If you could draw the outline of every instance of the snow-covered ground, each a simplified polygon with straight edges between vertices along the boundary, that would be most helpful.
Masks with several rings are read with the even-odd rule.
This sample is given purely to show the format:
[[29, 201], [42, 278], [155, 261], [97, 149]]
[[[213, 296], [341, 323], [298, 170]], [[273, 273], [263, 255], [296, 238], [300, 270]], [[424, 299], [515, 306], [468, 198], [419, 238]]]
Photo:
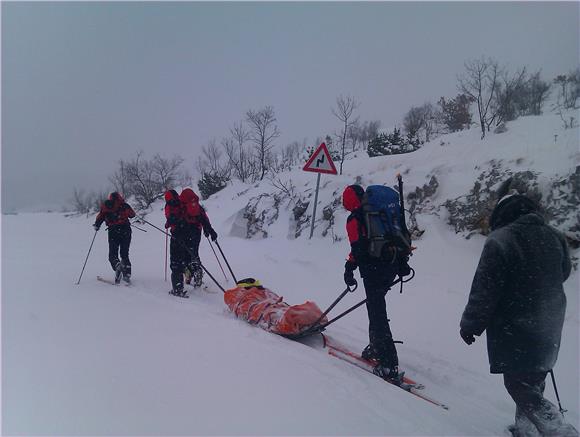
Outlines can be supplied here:
[[[236, 319], [228, 312], [218, 288], [205, 278], [209, 290], [191, 290], [191, 299], [179, 299], [167, 294], [171, 283], [164, 281], [165, 236], [146, 224], [147, 233], [134, 229], [131, 250], [134, 285], [114, 287], [96, 280], [96, 275], [113, 276], [107, 261], [106, 232], [99, 230], [80, 285], [75, 285], [93, 235], [93, 217], [66, 218], [60, 213], [4, 215], [2, 221], [2, 430], [4, 435], [397, 435], [503, 436], [516, 408], [503, 387], [501, 376], [489, 374], [484, 335], [469, 347], [459, 339], [458, 325], [485, 238], [478, 236], [466, 240], [447, 225], [444, 216], [419, 215], [419, 225], [426, 229], [411, 262], [417, 273], [401, 294], [393, 288], [387, 299], [393, 334], [405, 344], [397, 346], [402, 367], [413, 377], [427, 386], [426, 393], [450, 406], [448, 411], [438, 408], [333, 357], [317, 346], [289, 341]], [[509, 132], [480, 141], [477, 129], [442, 137], [413, 154], [369, 159], [361, 156], [346, 162], [344, 176], [323, 176], [320, 205], [328, 204], [333, 193], [362, 176], [363, 184], [393, 182], [396, 171], [403, 172], [409, 191], [427, 182], [428, 175], [437, 173], [441, 185], [436, 198], [442, 201], [467, 193], [481, 169], [490, 159], [503, 159], [507, 168], [538, 171], [545, 177], [569, 174], [579, 163], [578, 129], [564, 131], [557, 116], [525, 117], [508, 125]], [[349, 243], [321, 237], [318, 227], [313, 238], [288, 238], [292, 212], [285, 208], [265, 239], [239, 239], [240, 211], [249, 198], [268, 189], [266, 182], [254, 187], [230, 186], [204, 203], [237, 278], [253, 276], [294, 305], [311, 299], [324, 309], [343, 291], [342, 274]], [[559, 359], [555, 369], [561, 399], [569, 421], [579, 427], [579, 275], [576, 271], [565, 285], [568, 307]], [[327, 328], [328, 335], [357, 351], [367, 344], [367, 312], [361, 308]], [[201, 260], [224, 286], [232, 286], [219, 269], [207, 240], [201, 241]], [[299, 189], [306, 183], [312, 188], [316, 176], [298, 170], [289, 175]], [[362, 289], [346, 297], [331, 314], [336, 314], [364, 298]], [[160, 202], [146, 218], [160, 227], [164, 222]], [[337, 237], [344, 237], [345, 212], [340, 212], [334, 232]], [[555, 402], [554, 390], [549, 382], [546, 396]]]

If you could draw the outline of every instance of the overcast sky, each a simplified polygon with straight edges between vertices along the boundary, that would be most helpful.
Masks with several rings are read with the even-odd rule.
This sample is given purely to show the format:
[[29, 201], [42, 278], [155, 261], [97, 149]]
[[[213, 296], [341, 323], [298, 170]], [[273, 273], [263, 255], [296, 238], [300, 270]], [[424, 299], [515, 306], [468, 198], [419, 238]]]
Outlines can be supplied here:
[[526, 65], [531, 70], [541, 69], [546, 80], [579, 66], [579, 3], [503, 2], [292, 3], [262, 2], [255, 3], [47, 2], [2, 2], [2, 211], [66, 204], [74, 189], [108, 189], [107, 177], [116, 169], [117, 160], [131, 158], [140, 149], [149, 157], [158, 152], [167, 157], [180, 153], [192, 168], [202, 145], [226, 135], [229, 127], [242, 118], [247, 110], [273, 105], [282, 135], [277, 142], [281, 147], [295, 140], [313, 140], [340, 128], [330, 110], [339, 94], [355, 96], [361, 103], [358, 113], [362, 120], [381, 120], [383, 128], [392, 128], [411, 106], [457, 95], [456, 78], [466, 60], [489, 55], [513, 69]]

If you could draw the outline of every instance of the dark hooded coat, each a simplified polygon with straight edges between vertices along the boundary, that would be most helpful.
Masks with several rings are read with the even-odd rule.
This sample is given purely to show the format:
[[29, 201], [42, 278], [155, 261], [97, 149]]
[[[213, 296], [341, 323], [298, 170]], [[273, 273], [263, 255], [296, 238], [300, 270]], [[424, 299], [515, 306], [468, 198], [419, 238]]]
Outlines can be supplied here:
[[487, 329], [487, 344], [491, 373], [522, 372], [546, 372], [553, 368], [558, 355], [566, 306], [566, 299], [562, 284], [570, 275], [571, 265], [567, 244], [563, 235], [545, 223], [535, 204], [525, 196], [515, 195], [499, 202], [493, 213], [490, 222], [492, 231], [485, 244], [473, 281], [468, 302], [461, 320], [461, 329], [470, 334], [479, 335]]

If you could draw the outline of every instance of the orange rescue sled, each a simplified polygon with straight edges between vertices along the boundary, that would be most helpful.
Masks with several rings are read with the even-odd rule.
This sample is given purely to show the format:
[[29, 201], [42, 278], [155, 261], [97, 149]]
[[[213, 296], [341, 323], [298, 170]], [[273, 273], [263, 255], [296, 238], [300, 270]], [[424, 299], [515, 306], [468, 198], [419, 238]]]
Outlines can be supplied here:
[[224, 302], [237, 317], [257, 325], [266, 330], [280, 335], [292, 337], [308, 331], [314, 324], [321, 325], [328, 321], [326, 317], [322, 317], [323, 313], [315, 303], [308, 301], [299, 305], [289, 305], [283, 301], [283, 297], [262, 286], [256, 281], [258, 285], [242, 286], [239, 281], [238, 287], [224, 291]]

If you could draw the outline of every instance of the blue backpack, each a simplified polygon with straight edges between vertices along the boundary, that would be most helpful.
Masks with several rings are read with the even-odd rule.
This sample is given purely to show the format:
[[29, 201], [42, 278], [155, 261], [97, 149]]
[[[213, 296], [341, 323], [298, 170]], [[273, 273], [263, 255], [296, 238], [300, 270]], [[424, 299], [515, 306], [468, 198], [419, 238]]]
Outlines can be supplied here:
[[408, 256], [411, 252], [411, 246], [410, 237], [405, 227], [400, 202], [399, 193], [391, 187], [379, 185], [372, 185], [367, 188], [362, 201], [362, 208], [363, 222], [367, 232], [368, 246], [368, 252], [371, 258], [387, 260], [393, 262], [398, 258]]

